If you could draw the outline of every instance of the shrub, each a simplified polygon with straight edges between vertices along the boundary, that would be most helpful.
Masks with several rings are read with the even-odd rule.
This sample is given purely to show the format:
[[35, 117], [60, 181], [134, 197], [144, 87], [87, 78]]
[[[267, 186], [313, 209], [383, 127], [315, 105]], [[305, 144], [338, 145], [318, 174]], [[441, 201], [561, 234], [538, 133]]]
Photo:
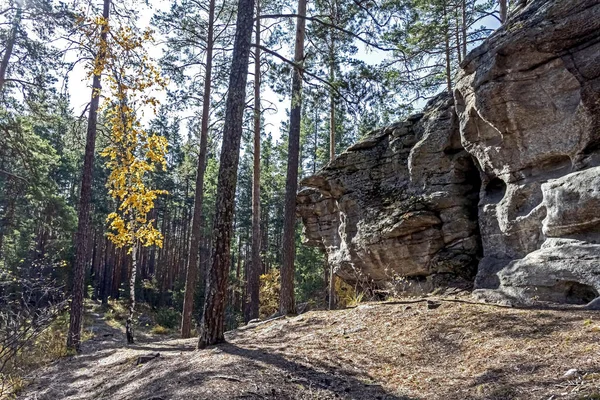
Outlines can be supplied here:
[[279, 307], [280, 283], [280, 275], [279, 270], [274, 269], [260, 276], [260, 284], [259, 299], [260, 301], [259, 314], [261, 318], [266, 318], [272, 315], [278, 311]]
[[164, 335], [169, 334], [170, 330], [169, 329], [165, 327], [160, 325], [155, 325], [151, 330], [151, 332], [155, 334]]
[[64, 294], [64, 288], [53, 279], [38, 272], [53, 267], [40, 263], [31, 266], [31, 270], [37, 272], [23, 276], [17, 272], [0, 269], [0, 396], [7, 394], [15, 393], [24, 384], [21, 378], [33, 369], [66, 354], [66, 328], [68, 324], [68, 316], [63, 311], [67, 304]]
[[335, 283], [335, 289], [336, 295], [338, 299], [338, 303], [340, 307], [351, 307], [355, 306], [359, 304], [363, 301], [364, 297], [364, 292], [358, 291], [356, 287], [350, 285], [338, 278]]
[[158, 325], [164, 327], [168, 329], [174, 329], [178, 327], [180, 323], [181, 316], [180, 312], [177, 311], [171, 308], [161, 308], [156, 312], [155, 321]]

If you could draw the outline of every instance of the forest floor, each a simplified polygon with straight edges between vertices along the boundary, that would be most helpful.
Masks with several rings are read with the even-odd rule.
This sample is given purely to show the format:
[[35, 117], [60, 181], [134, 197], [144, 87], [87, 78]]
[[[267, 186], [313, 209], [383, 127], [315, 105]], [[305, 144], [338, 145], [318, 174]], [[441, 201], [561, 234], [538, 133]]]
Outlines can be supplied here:
[[[94, 315], [94, 338], [84, 344], [82, 354], [62, 359], [36, 372], [20, 399], [142, 399], [146, 400], [211, 399], [456, 399], [600, 399], [600, 315], [596, 312], [577, 310], [540, 310], [505, 308], [482, 304], [470, 304], [441, 298], [441, 306], [432, 310], [423, 302], [364, 303], [355, 308], [335, 311], [311, 311], [301, 315], [245, 327], [226, 333], [227, 343], [201, 351], [195, 351], [196, 339], [160, 339], [151, 335], [139, 337], [138, 344], [127, 346], [121, 330], [109, 324], [99, 315]], [[161, 356], [136, 366], [139, 357], [159, 352]]]

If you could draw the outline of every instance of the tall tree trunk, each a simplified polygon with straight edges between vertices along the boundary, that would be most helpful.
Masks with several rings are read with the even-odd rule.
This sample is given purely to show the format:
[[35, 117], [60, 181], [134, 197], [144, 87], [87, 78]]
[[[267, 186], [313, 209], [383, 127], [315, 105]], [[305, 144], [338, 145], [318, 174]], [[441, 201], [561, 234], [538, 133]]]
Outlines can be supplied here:
[[200, 332], [198, 344], [199, 349], [224, 341], [224, 316], [226, 300], [230, 253], [230, 243], [231, 239], [240, 145], [245, 104], [249, 57], [253, 28], [254, 0], [239, 0], [232, 63], [226, 103], [226, 109], [216, 199], [216, 206], [213, 229], [213, 234], [215, 238], [214, 255], [206, 279], [206, 297], [200, 327]]
[[313, 175], [317, 174], [316, 173], [316, 169], [318, 156], [318, 113], [319, 112], [316, 103], [315, 104], [314, 129], [313, 158]]
[[[87, 247], [90, 218], [90, 209], [96, 134], [97, 130], [97, 117], [101, 88], [101, 71], [97, 71], [93, 78], [92, 93], [88, 121], [85, 152], [78, 212], [78, 227], [76, 237], [76, 255], [73, 270], [73, 283], [69, 329], [67, 337], [67, 348], [79, 351], [80, 347], [80, 339], [83, 311], [84, 281], [88, 248]], [[96, 57], [96, 65], [103, 65], [103, 61], [106, 55], [105, 47], [108, 31], [108, 24], [102, 28], [98, 53]], [[103, 15], [104, 20], [108, 23], [111, 0], [104, 0]]]
[[467, 0], [461, 0], [462, 23], [462, 56], [463, 60], [466, 56], [467, 50], [467, 28], [468, 30], [467, 23], [466, 1]]
[[113, 271], [112, 284], [112, 295], [111, 295], [113, 299], [119, 299], [119, 289], [121, 281], [122, 258], [121, 256], [122, 250], [115, 247], [113, 247], [114, 251], [114, 264], [115, 266]]
[[16, 40], [18, 32], [19, 27], [21, 22], [22, 11], [21, 7], [17, 3], [17, 7], [15, 16], [9, 36], [7, 40], [6, 45], [4, 52], [3, 57], [0, 63], [0, 93], [3, 88], [6, 81], [6, 73]]
[[288, 157], [283, 228], [281, 282], [279, 312], [283, 315], [296, 313], [294, 293], [295, 230], [296, 216], [296, 200], [298, 181], [299, 151], [301, 119], [302, 95], [302, 80], [304, 53], [305, 21], [307, 0], [298, 0], [298, 14], [296, 30], [294, 66], [292, 81], [292, 92], [289, 135], [288, 140]]
[[[330, 163], [335, 157], [335, 148], [336, 133], [335, 102], [335, 94], [332, 88], [329, 89], [330, 99]], [[329, 76], [330, 84], [333, 85], [335, 80], [335, 46], [334, 42], [333, 33], [332, 33], [330, 49], [329, 50]]]
[[237, 254], [235, 278], [235, 283], [236, 284], [232, 285], [231, 292], [232, 295], [231, 304], [234, 310], [237, 308], [238, 304], [238, 290], [241, 292], [240, 278], [241, 273], [242, 261], [242, 237], [240, 234], [238, 237]]
[[[194, 208], [193, 215], [191, 237], [189, 248], [187, 263], [187, 271], [181, 328], [181, 336], [184, 338], [189, 338], [191, 334], [191, 320], [192, 316], [195, 290], [197, 282], [198, 271], [200, 268], [199, 258], [202, 235], [202, 219], [203, 196], [204, 177], [206, 165], [210, 103], [213, 53], [215, 0], [210, 0], [209, 5], [209, 15], [207, 41], [206, 66], [204, 85], [203, 104], [201, 128], [200, 147], [197, 170]], [[201, 278], [203, 275], [203, 271], [201, 271]]]
[[104, 264], [104, 272], [102, 294], [102, 304], [104, 305], [108, 304], [108, 298], [110, 289], [110, 285], [112, 273], [112, 268], [113, 264], [111, 262], [112, 251], [111, 247], [112, 243], [103, 236], [104, 246]]
[[503, 24], [505, 23], [507, 19], [508, 9], [508, 1], [506, 0], [499, 0], [499, 16], [502, 23]]
[[460, 23], [459, 16], [458, 12], [459, 12], [458, 8], [456, 9], [455, 10], [455, 27], [454, 32], [455, 30], [456, 49], [458, 62], [461, 63], [463, 58], [462, 57], [461, 45], [460, 32]]
[[11, 191], [10, 188], [12, 185], [8, 184], [9, 187], [7, 191], [8, 196], [8, 201], [6, 207], [6, 213], [4, 218], [0, 220], [1, 223], [0, 228], [0, 260], [3, 254], [3, 250], [4, 240], [5, 234], [9, 233], [9, 228], [13, 226], [14, 222], [17, 195], [19, 191]]
[[[336, 122], [335, 103], [335, 92], [330, 87], [330, 162], [332, 162], [335, 157]], [[328, 308], [331, 310], [336, 308], [336, 301], [335, 288], [336, 278], [334, 270], [334, 265], [332, 262], [329, 266], [329, 278], [328, 282], [329, 286], [329, 295]], [[329, 51], [329, 64], [330, 84], [333, 85], [335, 81], [335, 35], [332, 29], [331, 34], [331, 43]], [[337, 19], [337, 4], [334, 2], [332, 13]]]
[[446, 78], [447, 90], [450, 95], [452, 95], [451, 58], [450, 36], [450, 32], [449, 19], [447, 13], [447, 4], [445, 1], [443, 7], [444, 21], [444, 33], [445, 47], [446, 69]]
[[[330, 162], [332, 162], [335, 157], [336, 118], [335, 109], [335, 102], [334, 91], [330, 88]], [[335, 286], [335, 278], [334, 265], [332, 262], [329, 266], [329, 278], [328, 282], [329, 286], [329, 296], [328, 307], [330, 310], [335, 309], [336, 305]], [[333, 33], [332, 32], [330, 51], [329, 58], [330, 56], [329, 64], [330, 72], [330, 83], [333, 85], [335, 78], [335, 49]]]
[[129, 313], [128, 317], [126, 321], [126, 335], [128, 344], [134, 344], [134, 338], [133, 321], [135, 309], [136, 302], [135, 289], [135, 285], [137, 273], [138, 250], [139, 246], [137, 240], [131, 250], [131, 273], [129, 281], [130, 301]]
[[246, 322], [259, 317], [259, 279], [262, 269], [261, 256], [261, 225], [260, 190], [260, 178], [261, 170], [260, 163], [261, 145], [260, 141], [261, 125], [261, 104], [260, 100], [261, 70], [260, 43], [261, 39], [260, 34], [261, 27], [260, 22], [260, 0], [256, 1], [255, 51], [254, 102], [254, 143], [253, 166], [252, 203], [252, 237], [251, 260], [247, 276], [247, 289], [249, 300], [245, 315]]

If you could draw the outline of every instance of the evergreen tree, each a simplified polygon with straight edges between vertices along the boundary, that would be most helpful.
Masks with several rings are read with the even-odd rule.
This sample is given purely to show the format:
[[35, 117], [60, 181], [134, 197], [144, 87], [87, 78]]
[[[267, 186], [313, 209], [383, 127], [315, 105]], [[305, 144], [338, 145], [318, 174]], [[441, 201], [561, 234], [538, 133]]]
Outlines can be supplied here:
[[239, 159], [239, 147], [242, 133], [243, 115], [245, 104], [246, 87], [253, 21], [253, 17], [255, 5], [254, 0], [239, 0], [237, 12], [236, 31], [226, 108], [226, 115], [223, 133], [223, 140], [221, 153], [215, 217], [213, 230], [215, 241], [211, 266], [208, 270], [206, 288], [206, 299], [201, 320], [198, 347], [201, 349], [224, 340], [224, 310], [226, 299], [226, 289], [230, 258], [230, 243], [232, 228], [236, 182]]

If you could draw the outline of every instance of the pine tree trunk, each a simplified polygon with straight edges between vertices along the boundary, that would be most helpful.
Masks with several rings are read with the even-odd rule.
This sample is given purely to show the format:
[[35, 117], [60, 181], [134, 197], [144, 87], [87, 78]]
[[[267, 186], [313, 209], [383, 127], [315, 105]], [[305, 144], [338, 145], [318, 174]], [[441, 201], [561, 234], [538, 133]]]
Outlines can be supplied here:
[[[335, 149], [336, 131], [335, 126], [336, 122], [335, 115], [335, 100], [333, 88], [329, 88], [330, 100], [330, 163], [335, 157]], [[329, 55], [329, 75], [330, 84], [333, 85], [335, 80], [335, 63], [334, 59], [335, 55], [335, 50], [333, 34], [332, 35], [330, 48]]]
[[444, 15], [444, 31], [445, 47], [446, 69], [446, 79], [447, 89], [448, 93], [452, 96], [452, 88], [451, 65], [451, 50], [449, 36], [450, 38], [450, 30], [449, 21], [447, 13], [447, 5], [445, 2], [443, 11]]
[[[204, 86], [203, 105], [201, 128], [200, 149], [198, 160], [194, 206], [191, 237], [187, 262], [187, 271], [185, 292], [182, 316], [181, 333], [182, 338], [189, 338], [191, 334], [191, 323], [193, 308], [195, 290], [200, 262], [199, 261], [200, 246], [202, 238], [202, 217], [204, 178], [206, 165], [207, 151], [209, 113], [210, 109], [210, 99], [211, 89], [213, 48], [215, 0], [210, 0], [207, 42], [206, 67]], [[203, 270], [199, 273], [203, 277]]]
[[103, 282], [102, 297], [101, 295], [102, 300], [102, 304], [104, 305], [108, 304], [108, 299], [110, 288], [110, 284], [111, 280], [110, 277], [112, 276], [111, 259], [112, 251], [111, 246], [112, 242], [111, 242], [104, 237], [103, 239], [104, 241], [105, 254], [104, 259], [104, 273]]
[[[83, 311], [85, 269], [88, 250], [87, 246], [90, 220], [90, 212], [95, 144], [97, 128], [97, 116], [101, 87], [101, 74], [95, 74], [93, 78], [92, 94], [89, 113], [86, 140], [86, 144], [78, 213], [78, 227], [76, 237], [76, 254], [73, 269], [73, 283], [69, 329], [67, 337], [67, 348], [79, 351], [80, 347], [80, 339]], [[107, 39], [108, 27], [103, 27], [100, 38], [99, 51], [96, 58], [97, 62], [105, 58], [104, 45]], [[111, 0], [104, 0], [103, 15], [104, 20], [108, 21], [110, 9]]]
[[200, 327], [200, 334], [198, 344], [199, 349], [224, 341], [224, 318], [230, 257], [230, 246], [239, 159], [239, 154], [246, 95], [249, 56], [252, 36], [253, 24], [254, 0], [239, 0], [232, 63], [229, 82], [219, 170], [216, 199], [216, 208], [213, 229], [213, 234], [215, 239], [214, 250], [214, 255], [206, 277], [206, 297]]
[[260, 185], [260, 175], [261, 171], [260, 164], [261, 143], [260, 142], [261, 120], [260, 88], [261, 82], [261, 72], [260, 41], [260, 0], [257, 0], [256, 11], [255, 41], [257, 46], [255, 47], [254, 106], [254, 143], [253, 166], [252, 207], [252, 237], [251, 260], [247, 276], [247, 289], [249, 300], [245, 320], [248, 321], [259, 317], [259, 279], [262, 268], [261, 261], [261, 230]]
[[318, 108], [315, 103], [315, 106], [314, 128], [313, 159], [313, 175], [317, 174], [316, 173], [316, 170], [318, 154]]
[[503, 24], [505, 23], [507, 19], [508, 9], [508, 4], [507, 0], [499, 0], [499, 16], [502, 23]]
[[232, 285], [231, 296], [232, 294], [231, 304], [235, 310], [237, 308], [239, 300], [238, 299], [238, 295], [240, 287], [240, 280], [242, 264], [242, 237], [241, 235], [238, 236], [237, 253], [235, 279], [235, 285]]
[[456, 49], [458, 61], [460, 64], [462, 61], [461, 43], [460, 36], [460, 24], [458, 12], [458, 9], [455, 9], [455, 31]]
[[[0, 260], [2, 255], [5, 233], [5, 231], [8, 232], [8, 229], [13, 226], [15, 213], [16, 201], [18, 191], [10, 193], [10, 188], [9, 193], [8, 200], [7, 204], [5, 208], [6, 212], [5, 218], [1, 219], [2, 224], [0, 226]], [[7, 185], [8, 187], [13, 186], [11, 185]]]
[[4, 53], [2, 59], [0, 63], [0, 93], [5, 85], [6, 79], [6, 73], [16, 40], [18, 32], [19, 27], [21, 22], [22, 11], [21, 7], [17, 3], [17, 8], [16, 13], [9, 36], [5, 45]]
[[462, 20], [462, 24], [461, 28], [462, 32], [462, 59], [466, 58], [467, 48], [467, 21], [466, 4], [466, 0], [462, 0], [461, 2]]
[[304, 54], [305, 21], [307, 0], [298, 0], [298, 14], [296, 31], [295, 52], [294, 61], [296, 65], [293, 71], [292, 84], [292, 96], [290, 116], [290, 127], [288, 141], [288, 158], [285, 199], [282, 252], [281, 282], [279, 312], [283, 315], [296, 313], [294, 293], [295, 232], [296, 214], [296, 200], [298, 181], [299, 152], [302, 98], [302, 77]]
[[[330, 150], [330, 162], [332, 162], [335, 157], [335, 139], [336, 125], [335, 102], [334, 91], [330, 87], [330, 141], [331, 145]], [[328, 307], [331, 311], [336, 308], [335, 285], [336, 279], [333, 263], [331, 263], [329, 267], [329, 298]], [[331, 38], [330, 55], [329, 53], [330, 82], [333, 86], [335, 79], [335, 45], [333, 32]]]

